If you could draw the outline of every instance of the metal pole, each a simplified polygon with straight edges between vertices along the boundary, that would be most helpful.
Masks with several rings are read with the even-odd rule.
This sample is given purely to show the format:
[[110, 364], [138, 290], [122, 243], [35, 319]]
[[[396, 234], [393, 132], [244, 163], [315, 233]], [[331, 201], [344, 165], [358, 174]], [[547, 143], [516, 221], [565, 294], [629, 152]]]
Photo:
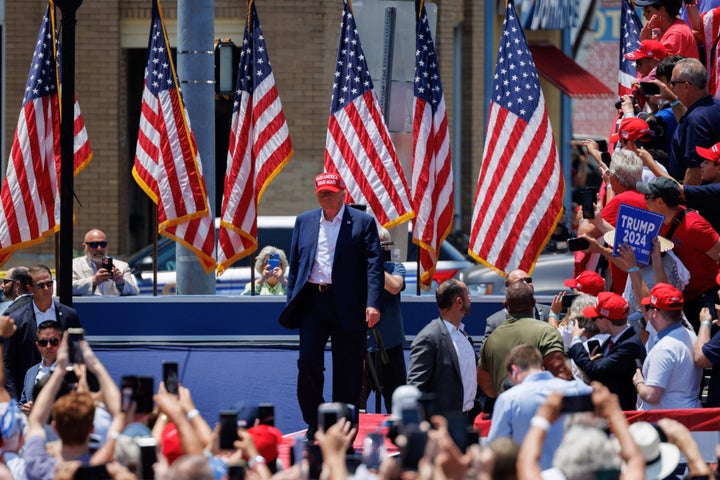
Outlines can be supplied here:
[[[214, 0], [178, 0], [177, 51], [177, 72], [184, 100], [198, 146], [206, 183], [208, 199], [211, 209], [215, 213], [215, 136], [214, 39]], [[182, 294], [214, 294], [216, 286], [214, 273], [206, 274], [194, 253], [183, 245], [176, 243], [177, 293]]]
[[61, 173], [60, 196], [61, 207], [60, 222], [60, 252], [59, 271], [57, 272], [58, 286], [57, 292], [61, 303], [72, 307], [72, 262], [73, 240], [73, 213], [74, 136], [75, 60], [75, 38], [76, 12], [83, 0], [56, 0], [54, 4], [59, 7], [62, 14], [61, 24], [62, 28], [62, 59], [61, 72], [62, 86], [61, 109], [62, 115], [60, 127], [61, 157]]

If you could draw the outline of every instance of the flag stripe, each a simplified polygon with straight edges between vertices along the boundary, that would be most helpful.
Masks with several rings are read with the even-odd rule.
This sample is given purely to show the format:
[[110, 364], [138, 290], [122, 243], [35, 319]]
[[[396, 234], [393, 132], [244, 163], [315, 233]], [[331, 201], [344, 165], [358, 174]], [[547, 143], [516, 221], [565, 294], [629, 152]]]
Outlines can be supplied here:
[[410, 219], [414, 216], [408, 193], [407, 182], [385, 123], [367, 66], [354, 18], [347, 0], [345, 0], [341, 25], [335, 69], [333, 91], [326, 139], [325, 170], [339, 173], [346, 185], [346, 201], [364, 204], [381, 225], [390, 228]]
[[257, 209], [267, 186], [291, 158], [293, 150], [286, 121], [272, 72], [264, 38], [255, 6], [252, 0], [249, 6], [249, 15], [244, 32], [231, 128], [225, 184], [224, 188], [219, 236], [218, 273], [222, 272], [239, 259], [257, 250]]
[[210, 274], [215, 268], [215, 249], [214, 218], [208, 203], [201, 161], [188, 116], [178, 89], [177, 78], [169, 53], [169, 47], [159, 2], [153, 0], [152, 20], [144, 87], [141, 106], [141, 114], [133, 176], [158, 208], [158, 227], [159, 233], [181, 243], [195, 253], [205, 271]]
[[517, 268], [530, 272], [561, 216], [564, 184], [556, 147], [535, 67], [511, 0], [507, 8], [493, 86], [492, 100], [488, 120], [487, 136], [474, 204], [469, 253], [480, 261], [505, 274]]
[[434, 45], [426, 12], [420, 0], [416, 0], [416, 51], [414, 95], [412, 189], [413, 206], [416, 216], [413, 226], [413, 242], [418, 245], [420, 274], [418, 279], [423, 287], [430, 287], [435, 270], [441, 243], [445, 240], [452, 227], [454, 211], [454, 189], [447, 116]]

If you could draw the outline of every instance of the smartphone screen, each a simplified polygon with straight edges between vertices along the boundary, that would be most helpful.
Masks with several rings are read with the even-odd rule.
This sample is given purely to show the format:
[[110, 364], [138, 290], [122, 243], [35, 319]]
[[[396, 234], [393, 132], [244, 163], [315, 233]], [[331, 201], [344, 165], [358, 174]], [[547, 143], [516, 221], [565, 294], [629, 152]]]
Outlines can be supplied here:
[[167, 392], [173, 394], [177, 395], [179, 392], [179, 386], [178, 363], [170, 361], [165, 361], [162, 363], [163, 371], [163, 381]]
[[568, 239], [567, 243], [568, 247], [568, 251], [580, 251], [588, 249], [590, 245], [589, 241], [585, 238], [581, 237], [573, 238]]
[[219, 441], [219, 448], [225, 450], [235, 450], [234, 443], [237, 439], [237, 435], [238, 423], [237, 419], [238, 411], [221, 411], [219, 415], [220, 430]]
[[563, 310], [568, 310], [571, 306], [573, 301], [577, 298], [578, 294], [574, 293], [566, 293], [562, 298], [562, 306]]
[[81, 328], [68, 328], [67, 331], [69, 337], [68, 339], [69, 355], [70, 363], [76, 364], [80, 364], [84, 363], [83, 360], [82, 351], [80, 343], [84, 337], [84, 330]]
[[563, 396], [561, 411], [564, 413], [572, 413], [593, 411], [594, 408], [591, 397], [588, 393], [587, 395], [567, 396]]
[[110, 257], [104, 257], [101, 264], [103, 269], [107, 270], [108, 272], [112, 272], [113, 266], [113, 259]]
[[402, 464], [403, 469], [406, 469], [416, 471], [420, 460], [424, 455], [427, 442], [427, 432], [417, 430], [412, 432], [408, 435], [406, 447], [401, 454]]
[[600, 353], [599, 349], [600, 345], [600, 341], [593, 339], [589, 339], [586, 343], [588, 350], [591, 355], [594, 353]]
[[598, 140], [597, 142], [598, 146], [598, 150], [601, 152], [607, 152], [608, 150], [608, 145], [606, 140]]
[[650, 82], [640, 82], [640, 92], [645, 96], [659, 95], [660, 91], [659, 86], [654, 83]]
[[589, 188], [585, 188], [581, 190], [581, 203], [583, 218], [587, 219], [591, 219], [595, 218], [594, 207], [594, 203], [596, 198], [596, 194], [594, 190]]
[[154, 391], [154, 377], [137, 377], [134, 395], [134, 399], [136, 403], [136, 413], [150, 413], [153, 411], [154, 403], [153, 397]]
[[371, 433], [363, 440], [363, 461], [366, 465], [368, 469], [374, 470], [378, 470], [385, 456], [386, 452], [383, 435], [379, 433]]
[[135, 386], [137, 382], [137, 376], [123, 376], [121, 379], [121, 384], [120, 388], [121, 392], [121, 408], [124, 413], [129, 412], [131, 404], [134, 399], [134, 394]]

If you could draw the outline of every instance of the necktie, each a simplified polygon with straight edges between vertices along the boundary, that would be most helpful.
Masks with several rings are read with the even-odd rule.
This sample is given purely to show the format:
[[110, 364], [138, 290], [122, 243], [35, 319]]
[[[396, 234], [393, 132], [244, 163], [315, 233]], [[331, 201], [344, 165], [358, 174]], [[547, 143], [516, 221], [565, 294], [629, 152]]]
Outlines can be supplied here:
[[613, 348], [615, 343], [614, 342], [611, 338], [608, 343], [608, 346], [607, 351], [610, 352], [612, 348]]

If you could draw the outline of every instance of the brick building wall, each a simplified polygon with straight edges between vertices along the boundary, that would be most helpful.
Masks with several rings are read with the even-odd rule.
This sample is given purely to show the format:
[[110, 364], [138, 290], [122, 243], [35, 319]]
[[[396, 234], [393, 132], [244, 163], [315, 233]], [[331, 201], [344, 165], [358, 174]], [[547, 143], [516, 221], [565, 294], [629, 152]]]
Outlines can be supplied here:
[[[102, 228], [108, 234], [113, 254], [123, 257], [146, 241], [148, 200], [135, 201], [139, 190], [130, 174], [135, 133], [128, 130], [128, 103], [140, 93], [128, 91], [128, 71], [138, 68], [128, 50], [122, 48], [124, 25], [132, 21], [149, 24], [150, 0], [105, 0], [101, 2], [85, 1], [77, 11], [76, 88], [95, 158], [75, 179], [75, 190], [82, 205], [75, 204], [74, 242], [79, 250], [84, 232], [93, 227]], [[259, 209], [262, 215], [295, 214], [315, 206], [312, 184], [314, 177], [322, 168], [327, 120], [341, 9], [341, 0], [279, 0], [258, 3], [258, 10], [295, 150], [294, 157], [266, 191]], [[461, 181], [463, 230], [468, 232], [476, 179], [481, 159], [484, 134], [484, 65], [485, 3], [468, 0], [439, 0], [436, 41], [451, 130], [455, 128], [452, 115], [453, 97], [453, 28], [462, 21], [463, 39], [463, 137]], [[5, 159], [11, 144], [34, 43], [46, 2], [42, 0], [6, 0], [6, 48]], [[237, 30], [241, 32], [245, 24], [246, 4], [237, 0], [215, 0], [216, 22], [237, 22]], [[169, 23], [178, 17], [175, 2], [165, 1], [162, 9]], [[53, 252], [53, 242], [49, 241], [31, 250], [46, 253]]]

